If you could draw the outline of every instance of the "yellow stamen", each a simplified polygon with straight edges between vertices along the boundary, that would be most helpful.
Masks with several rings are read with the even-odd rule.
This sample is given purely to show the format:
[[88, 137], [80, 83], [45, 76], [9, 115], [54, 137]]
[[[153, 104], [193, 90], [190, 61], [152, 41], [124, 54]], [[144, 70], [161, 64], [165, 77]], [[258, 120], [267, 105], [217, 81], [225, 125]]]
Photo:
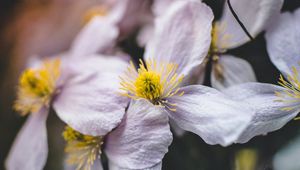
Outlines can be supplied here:
[[122, 77], [120, 77], [121, 81], [121, 89], [124, 90], [123, 96], [124, 95], [130, 98], [135, 99], [143, 98], [148, 100], [157, 105], [166, 105], [165, 100], [167, 98], [176, 95], [183, 95], [180, 90], [179, 86], [183, 79], [183, 75], [179, 75], [176, 73], [178, 65], [170, 63], [158, 63], [155, 61], [146, 61], [146, 65], [140, 60], [139, 68], [137, 71], [133, 63], [131, 62], [130, 66]]
[[294, 120], [300, 120], [300, 117], [295, 117]]
[[41, 68], [37, 69], [28, 69], [24, 71], [20, 78], [17, 95], [17, 99], [14, 105], [15, 109], [20, 112], [21, 115], [25, 115], [31, 112], [36, 112], [44, 106], [48, 106], [52, 95], [54, 93], [56, 84], [58, 79], [60, 75], [60, 60], [55, 59], [53, 60], [48, 60], [44, 62]]
[[67, 153], [67, 157], [66, 162], [70, 165], [75, 165], [77, 170], [90, 170], [97, 158], [100, 158], [101, 152], [101, 146], [103, 143], [103, 138], [99, 136], [98, 137], [87, 135], [82, 134], [76, 131], [70, 127], [66, 125], [64, 133], [62, 134], [67, 144], [65, 148], [65, 152]]
[[286, 89], [282, 92], [277, 91], [275, 94], [279, 99], [275, 101], [279, 102], [290, 103], [295, 103], [295, 106], [285, 107], [280, 110], [286, 111], [290, 111], [293, 110], [299, 106], [297, 104], [300, 100], [300, 90], [299, 71], [296, 67], [292, 67], [291, 74], [292, 75], [287, 75], [287, 79], [286, 81], [282, 75], [280, 75], [278, 83], [283, 87]]
[[213, 55], [217, 53], [225, 53], [228, 48], [228, 43], [229, 41], [232, 37], [232, 35], [225, 33], [226, 31], [227, 24], [218, 22], [214, 22], [213, 25], [211, 35], [212, 33], [212, 39], [210, 49], [210, 54]]
[[226, 24], [222, 24], [218, 22], [214, 22], [216, 23], [213, 23], [212, 31], [211, 33], [212, 39], [210, 49], [207, 58], [212, 58], [212, 62], [215, 75], [216, 78], [221, 81], [224, 81], [224, 77], [223, 73], [224, 71], [222, 66], [219, 62], [219, 60], [220, 54], [225, 53], [227, 49], [229, 39], [231, 38], [231, 35], [225, 33], [226, 27], [227, 26]]
[[252, 149], [241, 149], [243, 150], [239, 150], [235, 155], [235, 170], [255, 170], [257, 165], [258, 159], [258, 152], [256, 150]]

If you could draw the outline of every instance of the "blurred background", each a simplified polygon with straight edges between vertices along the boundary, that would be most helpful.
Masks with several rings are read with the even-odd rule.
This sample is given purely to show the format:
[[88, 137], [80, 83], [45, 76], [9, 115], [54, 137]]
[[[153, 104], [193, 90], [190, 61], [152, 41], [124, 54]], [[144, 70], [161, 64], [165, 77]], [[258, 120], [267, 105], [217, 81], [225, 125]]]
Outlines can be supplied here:
[[[26, 118], [20, 116], [12, 110], [12, 105], [15, 98], [16, 86], [20, 72], [24, 69], [28, 60], [32, 55], [47, 56], [53, 55], [68, 49], [73, 38], [83, 26], [82, 19], [87, 10], [91, 8], [99, 2], [94, 0], [2, 0], [0, 2], [0, 169], [4, 169], [4, 161], [16, 135]], [[259, 136], [254, 138], [246, 144], [236, 144], [225, 148], [220, 146], [212, 146], [205, 144], [203, 140], [194, 134], [187, 133], [182, 137], [175, 137], [163, 162], [163, 169], [168, 170], [255, 170], [273, 170], [272, 163], [275, 154], [299, 135], [300, 135], [300, 121], [292, 121], [281, 129], [265, 136]], [[258, 81], [276, 84], [279, 76], [279, 71], [273, 66], [268, 57], [263, 32], [255, 40], [229, 52], [247, 60], [251, 63], [255, 71]], [[45, 169], [50, 170], [58, 170], [62, 169], [63, 163], [63, 153], [64, 143], [61, 133], [65, 125], [52, 113], [47, 121], [49, 140], [49, 156]], [[136, 40], [137, 32], [139, 28], [137, 26], [136, 30], [120, 40], [119, 45], [121, 49], [129, 54], [136, 59], [140, 58], [143, 54], [143, 49], [138, 46]], [[222, 0], [207, 0], [203, 1], [212, 7], [217, 19], [220, 16], [224, 1]], [[300, 7], [300, 0], [285, 0], [283, 11], [292, 11]], [[209, 75], [205, 79], [205, 84], [209, 85]]]

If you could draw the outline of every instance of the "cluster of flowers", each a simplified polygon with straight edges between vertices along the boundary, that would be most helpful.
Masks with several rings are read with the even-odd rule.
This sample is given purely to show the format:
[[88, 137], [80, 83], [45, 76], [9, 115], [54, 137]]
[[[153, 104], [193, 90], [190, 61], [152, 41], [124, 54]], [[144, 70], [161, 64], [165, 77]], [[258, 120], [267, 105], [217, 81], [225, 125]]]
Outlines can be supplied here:
[[[202, 138], [207, 144], [227, 146], [234, 143], [245, 143], [255, 136], [262, 135], [280, 128], [296, 116], [300, 109], [300, 79], [296, 62], [300, 60], [300, 17], [300, 9], [293, 13], [279, 13], [284, 0], [231, 0], [232, 6], [251, 35], [255, 38], [261, 31], [266, 31], [267, 50], [272, 62], [283, 73], [278, 82], [281, 86], [256, 82], [255, 74], [250, 64], [244, 60], [227, 54], [227, 50], [235, 48], [251, 40], [240, 25], [227, 4], [225, 4], [223, 14], [220, 20], [214, 20], [214, 16], [210, 8], [199, 0], [156, 0], [151, 4], [152, 15], [142, 29], [137, 40], [141, 46], [145, 46], [144, 57], [137, 66], [117, 50], [117, 40], [137, 22], [138, 14], [133, 11], [143, 1], [121, 0], [93, 11], [90, 20], [74, 40], [70, 50], [53, 57], [45, 59], [36, 58], [30, 62], [30, 67], [24, 71], [20, 78], [15, 105], [15, 109], [23, 115], [29, 115], [28, 119], [16, 139], [6, 161], [6, 167], [10, 170], [24, 169], [37, 170], [43, 169], [46, 162], [48, 153], [46, 121], [50, 107], [54, 109], [58, 116], [67, 125], [62, 135], [66, 141], [66, 168], [83, 169], [102, 169], [101, 156], [105, 153], [109, 162], [109, 169], [139, 169], [156, 170], [161, 169], [162, 160], [172, 141], [170, 126], [177, 131], [183, 130], [193, 132]], [[212, 60], [211, 87], [203, 86], [203, 75], [208, 60]]]

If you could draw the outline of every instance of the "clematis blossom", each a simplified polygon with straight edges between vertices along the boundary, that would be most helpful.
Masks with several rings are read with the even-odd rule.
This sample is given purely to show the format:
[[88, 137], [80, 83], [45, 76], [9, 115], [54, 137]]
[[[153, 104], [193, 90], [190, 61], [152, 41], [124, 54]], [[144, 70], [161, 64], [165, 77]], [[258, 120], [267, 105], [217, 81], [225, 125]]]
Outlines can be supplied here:
[[[212, 70], [210, 76], [212, 87], [219, 89], [223, 89], [233, 85], [248, 82], [256, 82], [256, 77], [252, 67], [246, 60], [239, 58], [227, 53], [228, 50], [236, 48], [250, 41], [246, 34], [241, 27], [229, 9], [227, 2], [225, 2], [222, 16], [220, 20], [214, 21], [213, 25], [211, 46], [205, 62], [200, 66], [194, 70], [193, 75], [190, 81], [194, 81], [195, 83], [202, 84], [204, 79], [206, 65], [208, 60], [212, 60]], [[256, 37], [260, 33], [265, 30], [280, 11], [284, 0], [256, 0], [252, 1], [244, 0], [230, 0], [233, 8], [239, 18], [251, 35], [252, 37]], [[168, 7], [178, 0], [156, 0], [152, 7], [154, 18], [163, 14]], [[147, 25], [142, 30], [138, 39], [141, 45], [150, 40], [153, 33], [153, 23]]]
[[[20, 78], [17, 98], [14, 108], [23, 115], [29, 115], [28, 119], [21, 130], [18, 134], [6, 161], [6, 165], [7, 169], [42, 169], [46, 161], [48, 150], [47, 141], [46, 120], [50, 107], [56, 103], [61, 96], [69, 95], [67, 90], [76, 90], [73, 95], [73, 105], [67, 105], [64, 107], [73, 107], [74, 104], [83, 112], [88, 114], [85, 118], [96, 121], [98, 120], [92, 116], [103, 109], [101, 103], [92, 103], [90, 98], [85, 98], [77, 95], [91, 95], [100, 92], [98, 86], [96, 88], [94, 85], [102, 82], [109, 76], [118, 75], [122, 70], [122, 64], [118, 65], [118, 60], [113, 58], [109, 59], [104, 59], [91, 53], [104, 50], [104, 43], [110, 43], [114, 38], [116, 32], [114, 28], [105, 30], [109, 36], [103, 37], [102, 41], [96, 39], [94, 46], [86, 46], [91, 48], [80, 50], [78, 44], [88, 44], [91, 40], [91, 31], [98, 35], [99, 31], [94, 32], [96, 27], [102, 26], [102, 22], [97, 19], [99, 18], [94, 18], [84, 29], [76, 39], [70, 51], [62, 54], [62, 57], [53, 57], [43, 61], [36, 58], [29, 64], [30, 68], [26, 69]], [[116, 106], [111, 113], [115, 110], [118, 112], [112, 116], [110, 126], [106, 125], [106, 129], [114, 128], [121, 120], [125, 111], [123, 107], [120, 111]], [[113, 93], [107, 101], [111, 100], [126, 105], [127, 103], [122, 100], [119, 96], [114, 94], [113, 91], [118, 91], [118, 87], [110, 85], [108, 82], [105, 87]], [[115, 63], [117, 67], [109, 65], [102, 67], [103, 63], [108, 61]], [[77, 57], [75, 51], [87, 58], [83, 61]], [[107, 77], [99, 78], [98, 72]], [[118, 79], [111, 78], [110, 82], [118, 81]], [[85, 123], [94, 124], [90, 121]], [[114, 97], [119, 99], [115, 101]], [[23, 155], [31, 155], [26, 157]]]
[[269, 132], [277, 130], [283, 127], [288, 122], [298, 115], [300, 109], [299, 90], [300, 86], [299, 81], [299, 65], [296, 64], [300, 59], [299, 37], [300, 37], [299, 31], [300, 25], [299, 21], [300, 11], [298, 8], [293, 14], [288, 12], [281, 14], [276, 22], [272, 23], [266, 34], [267, 46], [267, 50], [274, 65], [280, 70], [282, 74], [279, 78], [279, 86], [265, 83], [246, 83], [228, 88], [223, 92], [239, 101], [248, 103], [255, 110], [255, 114], [251, 122], [236, 142], [243, 143], [248, 141], [255, 136], [260, 135], [264, 135]]
[[[249, 122], [252, 114], [252, 110], [242, 104], [231, 99], [215, 89], [200, 85], [192, 85], [183, 87], [184, 76], [188, 76], [193, 68], [197, 67], [204, 61], [210, 46], [211, 37], [210, 35], [213, 16], [212, 12], [208, 6], [198, 1], [189, 0], [187, 1], [176, 1], [170, 7], [157, 21], [153, 38], [147, 45], [144, 57], [145, 63], [141, 60], [137, 71], [133, 63], [122, 77], [121, 87], [124, 91], [124, 95], [136, 101], [144, 102], [146, 106], [149, 106], [148, 110], [152, 110], [158, 107], [164, 108], [161, 114], [165, 114], [177, 125], [183, 129], [198, 134], [207, 144], [219, 144], [226, 146], [232, 143], [246, 127], [245, 125]], [[245, 112], [249, 114], [240, 114]]]
[[[160, 170], [162, 165], [161, 160], [168, 151], [168, 147], [172, 141], [172, 134], [171, 134], [167, 116], [160, 113], [161, 108], [157, 108], [153, 110], [148, 110], [149, 104], [141, 101], [132, 101], [121, 123], [113, 130], [107, 133], [96, 133], [101, 135], [92, 136], [90, 135], [85, 135], [75, 130], [70, 127], [66, 127], [66, 129], [63, 133], [64, 139], [68, 142], [65, 149], [66, 155], [66, 161], [68, 169], [83, 169], [102, 170], [103, 168], [100, 159], [103, 153], [107, 155], [109, 163], [109, 169], [124, 169], [128, 170], [132, 169], [155, 170]], [[102, 115], [102, 118], [107, 115], [106, 119], [110, 119], [113, 114]], [[64, 114], [68, 112], [60, 112]], [[96, 128], [99, 130], [104, 128]]]
[[[102, 133], [115, 127], [121, 120], [125, 112], [126, 99], [122, 99], [116, 94], [118, 90], [118, 86], [112, 86], [118, 82], [118, 75], [126, 65], [119, 64], [113, 58], [107, 59], [98, 56], [94, 56], [84, 61], [78, 60], [68, 60], [56, 58], [44, 61], [39, 66], [25, 70], [20, 79], [18, 90], [18, 97], [15, 104], [15, 109], [23, 115], [30, 115], [25, 124], [17, 136], [6, 161], [6, 165], [7, 169], [42, 169], [46, 162], [48, 149], [47, 142], [46, 120], [49, 110], [52, 105], [58, 105], [63, 103], [63, 109], [71, 108], [77, 111], [68, 112], [69, 116], [73, 114], [78, 117], [82, 116], [86, 119], [80, 123], [91, 125], [88, 127], [92, 128], [101, 121], [103, 126]], [[105, 107], [106, 103], [98, 102], [92, 97], [97, 94], [101, 94], [104, 87], [113, 94], [104, 93], [101, 97], [105, 97], [107, 102], [112, 103], [118, 103], [118, 107], [112, 107], [109, 110]], [[95, 116], [104, 112], [111, 117], [107, 121]], [[60, 100], [67, 97], [72, 97], [72, 105], [64, 103]], [[102, 86], [97, 85], [109, 78], [110, 82]], [[105, 64], [105, 68], [102, 64], [108, 61], [115, 64], [114, 66]], [[60, 106], [54, 110], [60, 115]], [[86, 126], [82, 131], [90, 129]], [[29, 156], [24, 157], [25, 154]]]

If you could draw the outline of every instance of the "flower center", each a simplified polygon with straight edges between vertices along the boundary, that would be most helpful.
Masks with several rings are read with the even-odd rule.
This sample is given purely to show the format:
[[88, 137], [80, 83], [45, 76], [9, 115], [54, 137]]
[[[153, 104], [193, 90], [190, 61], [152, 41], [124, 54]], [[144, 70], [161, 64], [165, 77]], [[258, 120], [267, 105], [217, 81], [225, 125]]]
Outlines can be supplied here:
[[96, 160], [96, 158], [100, 158], [101, 152], [101, 147], [103, 143], [103, 138], [99, 136], [91, 136], [82, 134], [68, 126], [66, 126], [64, 131], [62, 135], [65, 140], [67, 144], [65, 148], [65, 152], [67, 153], [67, 158], [66, 160], [67, 164], [77, 166], [76, 170], [77, 169], [83, 169], [87, 170], [91, 169], [91, 167]]
[[160, 79], [160, 75], [152, 71], [144, 71], [146, 72], [141, 72], [137, 78], [134, 84], [136, 89], [136, 95], [146, 99], [155, 100], [159, 99], [162, 93], [162, 85]]
[[176, 72], [178, 66], [172, 63], [163, 63], [165, 62], [158, 63], [155, 61], [146, 61], [146, 65], [140, 60], [139, 68], [137, 71], [132, 61], [130, 66], [125, 73], [121, 78], [121, 89], [125, 91], [122, 94], [133, 99], [137, 99], [142, 98], [146, 99], [157, 105], [162, 105], [167, 102], [166, 98], [176, 95], [183, 95], [183, 92], [179, 92], [180, 89], [179, 86], [183, 79], [183, 75], [178, 75]]
[[30, 112], [36, 112], [43, 106], [49, 105], [50, 99], [55, 90], [56, 82], [60, 75], [60, 60], [56, 59], [57, 60], [49, 60], [44, 62], [41, 68], [37, 69], [28, 69], [24, 71], [20, 78], [18, 88], [17, 99], [15, 103], [14, 108], [18, 111], [24, 116]]
[[296, 67], [293, 66], [291, 71], [292, 71], [290, 75], [287, 75], [287, 79], [286, 81], [282, 75], [281, 74], [278, 83], [283, 87], [286, 89], [282, 92], [278, 92], [280, 91], [275, 92], [276, 96], [280, 98], [281, 99], [276, 100], [277, 102], [294, 103], [296, 104], [291, 106], [287, 107], [281, 109], [285, 111], [290, 111], [300, 106], [297, 105], [298, 101], [299, 103], [300, 95], [300, 89], [299, 70], [298, 71]]

